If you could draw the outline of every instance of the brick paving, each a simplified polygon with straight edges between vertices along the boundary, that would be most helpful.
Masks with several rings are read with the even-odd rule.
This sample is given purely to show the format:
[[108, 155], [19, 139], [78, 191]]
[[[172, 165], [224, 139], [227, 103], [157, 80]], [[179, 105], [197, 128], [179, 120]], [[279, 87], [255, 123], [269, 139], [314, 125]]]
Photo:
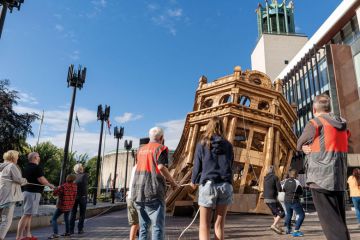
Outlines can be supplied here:
[[[272, 221], [272, 217], [265, 215], [235, 214], [229, 214], [227, 220], [225, 230], [225, 239], [239, 239], [262, 240], [273, 240], [271, 239], [284, 240], [293, 239], [293, 237], [286, 235], [278, 235], [269, 230], [269, 226]], [[88, 240], [99, 239], [109, 240], [122, 239], [128, 239], [128, 233], [129, 229], [127, 223], [127, 217], [126, 210], [119, 211], [89, 219], [85, 224], [85, 229], [86, 233], [79, 235], [76, 234], [66, 239], [84, 239]], [[311, 240], [325, 240], [317, 217], [314, 213], [306, 216], [302, 229], [305, 235], [302, 239]], [[178, 239], [181, 232], [193, 219], [186, 217], [177, 217], [167, 216], [166, 223], [166, 239]], [[352, 239], [360, 239], [360, 230], [356, 221], [354, 212], [347, 211], [348, 224]], [[199, 221], [197, 219], [189, 230], [185, 234], [181, 239], [198, 239], [198, 227]], [[47, 238], [51, 233], [51, 227], [44, 227], [46, 228], [34, 229], [33, 234], [42, 240]], [[5, 239], [14, 239], [14, 232]], [[60, 225], [59, 230], [61, 234], [64, 229], [64, 226]]]

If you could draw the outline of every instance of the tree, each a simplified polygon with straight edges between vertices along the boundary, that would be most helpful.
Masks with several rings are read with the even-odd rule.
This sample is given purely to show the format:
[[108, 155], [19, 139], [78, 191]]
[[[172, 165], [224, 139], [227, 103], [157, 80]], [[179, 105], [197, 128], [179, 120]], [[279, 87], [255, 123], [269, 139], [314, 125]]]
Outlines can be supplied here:
[[0, 80], [0, 157], [5, 152], [9, 150], [15, 150], [22, 151], [22, 147], [28, 135], [33, 135], [31, 123], [38, 118], [38, 115], [34, 113], [30, 113], [20, 114], [15, 112], [13, 108], [18, 103], [17, 100], [19, 99], [17, 91], [8, 89], [10, 84], [9, 80]]
[[95, 185], [96, 177], [96, 171], [97, 157], [95, 156], [87, 161], [85, 168], [85, 173], [86, 171], [89, 175], [89, 179], [88, 183], [89, 187], [93, 187]]

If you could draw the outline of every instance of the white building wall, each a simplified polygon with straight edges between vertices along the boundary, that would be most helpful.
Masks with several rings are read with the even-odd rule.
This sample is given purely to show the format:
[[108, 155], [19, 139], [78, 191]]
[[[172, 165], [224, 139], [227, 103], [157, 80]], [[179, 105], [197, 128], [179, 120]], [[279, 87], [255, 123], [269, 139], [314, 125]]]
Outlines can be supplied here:
[[280, 72], [286, 67], [285, 61], [290, 62], [292, 59], [306, 43], [309, 39], [305, 36], [287, 35], [263, 34], [253, 52], [251, 56], [252, 66], [252, 70], [256, 70], [261, 71], [265, 73], [269, 76], [272, 81], [275, 81]]

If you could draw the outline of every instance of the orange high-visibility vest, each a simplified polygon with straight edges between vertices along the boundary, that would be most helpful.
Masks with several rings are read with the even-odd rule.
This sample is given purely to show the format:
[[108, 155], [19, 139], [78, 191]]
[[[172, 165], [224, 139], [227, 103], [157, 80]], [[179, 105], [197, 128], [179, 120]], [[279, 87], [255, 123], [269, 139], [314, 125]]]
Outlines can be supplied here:
[[329, 123], [325, 118], [320, 116], [309, 121], [314, 126], [316, 131], [313, 142], [311, 145], [311, 153], [307, 156], [306, 179], [307, 184], [315, 183], [317, 185], [321, 188], [331, 191], [345, 191], [346, 189], [347, 154], [348, 148], [348, 141], [349, 131], [345, 128], [342, 130], [336, 128]]
[[155, 142], [150, 142], [139, 149], [137, 156], [137, 165], [132, 186], [131, 195], [132, 200], [136, 202], [146, 202], [155, 200], [159, 200], [164, 201], [165, 197], [166, 187], [165, 178], [161, 174], [157, 162], [160, 156], [164, 151], [169, 152], [167, 147]]

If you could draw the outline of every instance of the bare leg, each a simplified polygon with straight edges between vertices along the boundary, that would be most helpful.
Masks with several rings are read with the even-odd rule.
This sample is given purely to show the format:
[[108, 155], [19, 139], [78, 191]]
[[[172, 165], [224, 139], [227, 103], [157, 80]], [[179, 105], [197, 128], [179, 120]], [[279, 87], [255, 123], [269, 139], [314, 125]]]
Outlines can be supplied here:
[[228, 206], [226, 205], [217, 205], [216, 209], [216, 213], [215, 230], [215, 240], [224, 240], [224, 228], [227, 211]]
[[24, 233], [26, 226], [27, 228], [29, 217], [30, 219], [31, 215], [23, 215], [20, 220], [18, 224], [18, 226], [16, 238], [17, 240], [23, 238], [24, 238]]
[[211, 216], [212, 208], [208, 208], [200, 206], [200, 220], [199, 239], [202, 240], [209, 240], [210, 238], [210, 218]]
[[31, 225], [32, 215], [30, 215], [29, 218], [28, 223], [27, 221], [26, 232], [27, 232], [26, 235], [27, 237], [31, 237], [32, 236], [31, 233]]
[[277, 226], [279, 222], [281, 219], [281, 217], [279, 216], [275, 217], [274, 216], [274, 221], [273, 225], [276, 226]]
[[136, 235], [139, 228], [139, 224], [135, 224], [131, 226], [130, 231], [130, 240], [136, 240]]

